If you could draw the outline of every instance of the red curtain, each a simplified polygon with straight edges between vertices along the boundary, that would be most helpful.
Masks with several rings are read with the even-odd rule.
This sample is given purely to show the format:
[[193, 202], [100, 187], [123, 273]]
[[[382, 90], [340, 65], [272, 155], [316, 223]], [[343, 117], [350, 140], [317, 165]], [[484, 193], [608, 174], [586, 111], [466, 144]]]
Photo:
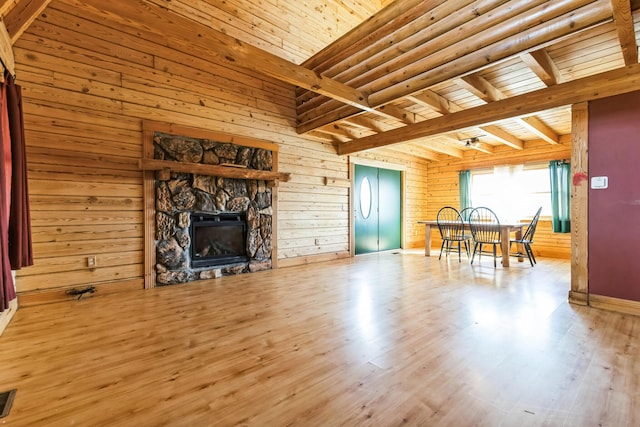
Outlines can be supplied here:
[[15, 288], [11, 274], [11, 269], [16, 270], [33, 264], [30, 221], [30, 212], [28, 198], [27, 175], [21, 92], [21, 88], [15, 84], [14, 78], [10, 74], [5, 74], [5, 80], [0, 90], [0, 166], [0, 238], [0, 263], [2, 270], [0, 277], [0, 311], [7, 309], [10, 302], [16, 297]]
[[16, 84], [12, 76], [8, 75], [4, 78], [7, 83], [7, 108], [11, 142], [12, 164], [11, 197], [9, 231], [9, 255], [12, 269], [17, 270], [23, 267], [33, 265], [32, 241], [31, 236], [31, 221], [28, 195], [26, 150], [25, 145], [21, 87]]

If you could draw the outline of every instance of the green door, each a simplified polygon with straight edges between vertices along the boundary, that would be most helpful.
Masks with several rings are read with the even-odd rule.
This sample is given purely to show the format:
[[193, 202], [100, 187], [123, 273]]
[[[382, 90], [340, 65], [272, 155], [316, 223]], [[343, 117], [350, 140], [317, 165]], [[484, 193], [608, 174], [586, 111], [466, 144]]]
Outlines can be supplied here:
[[378, 251], [378, 229], [379, 225], [378, 212], [378, 168], [358, 165], [355, 165], [355, 184], [354, 188], [355, 222], [355, 254], [362, 254]]
[[379, 251], [397, 249], [401, 247], [401, 210], [400, 171], [379, 169], [379, 198]]
[[400, 248], [401, 242], [401, 209], [400, 172], [355, 164], [354, 206], [355, 218], [355, 255]]

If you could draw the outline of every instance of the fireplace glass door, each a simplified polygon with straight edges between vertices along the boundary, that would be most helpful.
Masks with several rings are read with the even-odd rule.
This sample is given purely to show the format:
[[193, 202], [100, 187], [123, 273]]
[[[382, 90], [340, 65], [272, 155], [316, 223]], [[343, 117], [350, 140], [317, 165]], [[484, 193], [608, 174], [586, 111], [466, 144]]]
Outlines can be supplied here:
[[242, 213], [220, 213], [218, 214], [192, 214], [191, 219], [191, 261], [192, 267], [208, 267], [246, 261], [246, 216]]

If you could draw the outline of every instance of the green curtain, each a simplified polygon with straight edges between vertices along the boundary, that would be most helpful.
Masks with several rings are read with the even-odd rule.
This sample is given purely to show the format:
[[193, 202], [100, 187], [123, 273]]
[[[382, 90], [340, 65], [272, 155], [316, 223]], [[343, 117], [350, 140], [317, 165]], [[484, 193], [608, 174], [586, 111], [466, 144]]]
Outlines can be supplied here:
[[565, 161], [551, 161], [549, 164], [551, 192], [552, 222], [553, 232], [566, 233], [570, 232], [570, 163]]
[[[460, 203], [460, 211], [466, 208], [472, 206], [471, 197], [471, 190], [470, 186], [471, 174], [470, 170], [461, 170], [459, 173], [459, 181]], [[464, 220], [468, 220], [465, 217]]]

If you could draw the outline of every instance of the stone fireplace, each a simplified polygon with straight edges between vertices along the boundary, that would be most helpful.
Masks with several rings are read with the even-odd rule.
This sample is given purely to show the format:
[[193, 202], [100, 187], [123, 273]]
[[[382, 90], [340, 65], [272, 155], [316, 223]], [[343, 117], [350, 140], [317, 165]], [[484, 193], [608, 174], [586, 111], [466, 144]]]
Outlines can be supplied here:
[[[221, 177], [192, 173], [171, 171], [166, 173], [157, 172], [155, 183], [155, 201], [156, 213], [155, 234], [156, 262], [155, 269], [157, 285], [184, 283], [197, 280], [268, 269], [272, 268], [272, 225], [273, 219], [272, 188], [266, 180]], [[154, 159], [192, 164], [214, 165], [251, 170], [271, 171], [273, 167], [273, 156], [271, 151], [261, 148], [241, 146], [231, 143], [180, 136], [154, 131], [153, 138]]]

